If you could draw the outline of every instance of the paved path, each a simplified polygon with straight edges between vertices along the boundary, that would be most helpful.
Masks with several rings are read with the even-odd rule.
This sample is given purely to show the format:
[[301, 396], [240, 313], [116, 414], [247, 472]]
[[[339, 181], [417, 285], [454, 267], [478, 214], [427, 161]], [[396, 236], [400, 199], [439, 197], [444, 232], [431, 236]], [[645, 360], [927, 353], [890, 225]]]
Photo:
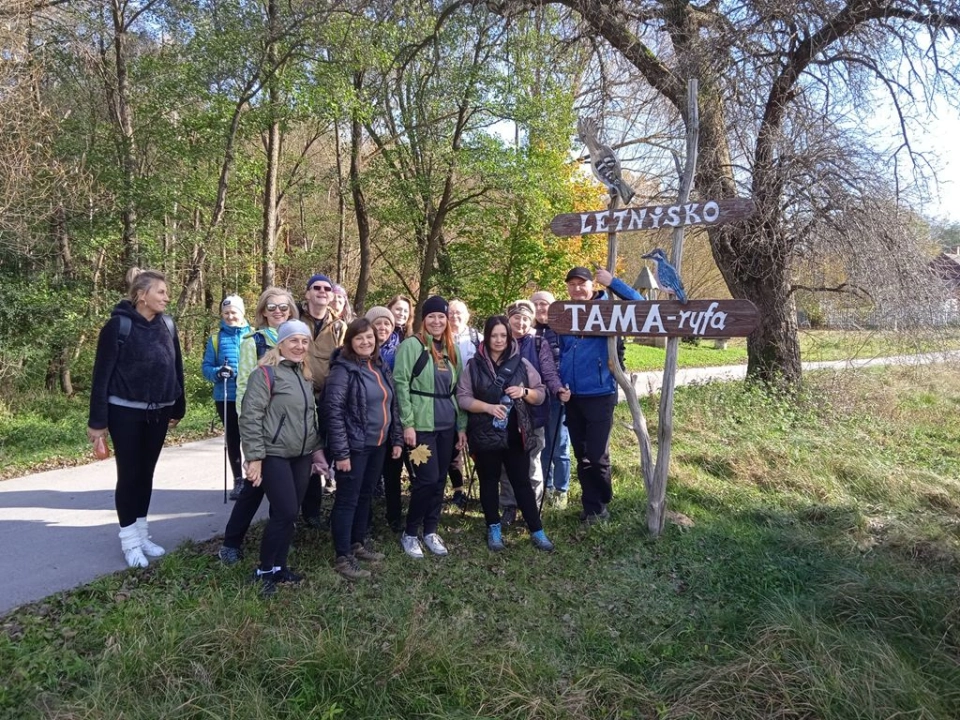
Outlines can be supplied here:
[[[115, 467], [112, 459], [77, 467], [51, 471], [0, 482], [0, 576], [7, 580], [0, 584], [0, 615], [13, 608], [86, 583], [100, 576], [126, 569], [119, 545], [117, 521], [114, 506]], [[221, 437], [164, 449], [158, 463], [150, 516], [152, 538], [170, 551], [186, 540], [205, 541], [223, 533], [233, 503], [223, 504], [223, 444]], [[960, 360], [959, 352], [847, 362], [803, 364], [805, 369], [862, 367], [883, 364], [915, 364]], [[676, 385], [745, 377], [745, 365], [681, 370]], [[637, 373], [635, 382], [641, 395], [659, 390], [662, 372]], [[258, 515], [265, 518], [266, 502]]]

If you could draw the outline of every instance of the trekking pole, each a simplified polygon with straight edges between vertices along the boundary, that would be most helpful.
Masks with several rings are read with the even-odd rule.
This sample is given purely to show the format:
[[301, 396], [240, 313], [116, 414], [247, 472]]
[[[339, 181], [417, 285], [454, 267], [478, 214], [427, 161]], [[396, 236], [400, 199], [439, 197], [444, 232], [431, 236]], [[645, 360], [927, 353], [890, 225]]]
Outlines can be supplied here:
[[228, 503], [227, 477], [228, 469], [228, 458], [229, 454], [228, 445], [228, 434], [227, 389], [229, 378], [225, 376], [224, 381], [223, 412], [224, 434], [224, 504]]
[[[548, 457], [548, 463], [545, 467], [544, 474], [544, 490], [541, 496], [539, 510], [541, 515], [546, 496], [546, 482], [548, 473], [553, 471], [553, 463], [559, 438], [559, 431], [563, 420], [564, 408], [562, 402], [558, 414], [557, 421], [552, 438], [550, 453]], [[553, 399], [548, 400], [552, 403]]]

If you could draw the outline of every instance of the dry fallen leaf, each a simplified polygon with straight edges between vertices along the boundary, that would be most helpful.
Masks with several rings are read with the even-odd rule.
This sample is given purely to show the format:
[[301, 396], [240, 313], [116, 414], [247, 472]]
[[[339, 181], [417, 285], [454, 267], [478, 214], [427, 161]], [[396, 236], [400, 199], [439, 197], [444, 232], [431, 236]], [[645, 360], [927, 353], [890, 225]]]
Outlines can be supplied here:
[[410, 451], [409, 456], [411, 462], [416, 465], [421, 465], [427, 462], [432, 454], [429, 448], [424, 444], [422, 444]]

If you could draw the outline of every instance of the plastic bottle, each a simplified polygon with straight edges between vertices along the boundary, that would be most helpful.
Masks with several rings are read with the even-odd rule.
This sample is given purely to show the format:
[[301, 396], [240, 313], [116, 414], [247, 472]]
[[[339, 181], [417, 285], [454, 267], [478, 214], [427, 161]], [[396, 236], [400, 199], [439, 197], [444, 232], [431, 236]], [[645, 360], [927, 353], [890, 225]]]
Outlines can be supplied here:
[[500, 398], [500, 404], [506, 407], [507, 411], [506, 415], [502, 420], [495, 417], [493, 420], [493, 427], [499, 430], [505, 430], [509, 420], [509, 416], [512, 409], [513, 401], [509, 396], [505, 394]]

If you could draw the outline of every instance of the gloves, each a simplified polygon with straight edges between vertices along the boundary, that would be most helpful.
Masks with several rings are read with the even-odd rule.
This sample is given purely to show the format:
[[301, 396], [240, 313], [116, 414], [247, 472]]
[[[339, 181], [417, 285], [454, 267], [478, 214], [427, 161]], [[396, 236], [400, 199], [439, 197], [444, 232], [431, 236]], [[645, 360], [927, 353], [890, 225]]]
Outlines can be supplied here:
[[216, 373], [216, 377], [221, 380], [228, 380], [233, 378], [236, 374], [233, 368], [225, 363], [218, 369]]

